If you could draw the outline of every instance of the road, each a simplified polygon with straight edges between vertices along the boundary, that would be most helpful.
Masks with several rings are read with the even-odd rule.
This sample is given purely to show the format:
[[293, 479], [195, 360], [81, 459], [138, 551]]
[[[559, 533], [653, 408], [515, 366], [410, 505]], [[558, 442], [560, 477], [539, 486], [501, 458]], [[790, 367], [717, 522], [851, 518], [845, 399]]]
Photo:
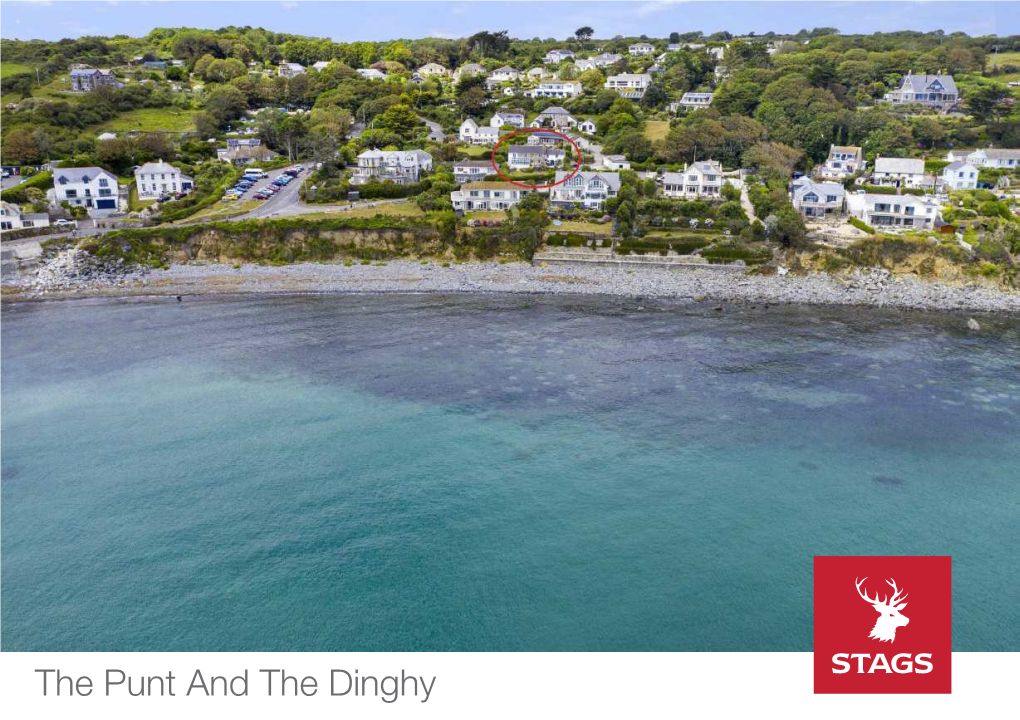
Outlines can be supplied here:
[[[297, 206], [304, 206], [299, 197], [299, 190], [307, 175], [307, 170], [301, 173], [289, 184], [283, 187], [280, 192], [261, 203], [259, 207], [245, 214], [232, 219], [252, 219], [265, 218], [280, 215], [301, 214], [294, 211]], [[251, 192], [256, 191], [260, 188], [266, 186], [275, 175], [271, 172], [271, 177], [267, 178], [256, 185]]]
[[19, 184], [27, 178], [23, 176], [17, 175], [13, 175], [9, 177], [2, 178], [2, 189], [5, 190], [15, 186]]
[[748, 184], [745, 180], [741, 188], [740, 203], [750, 222], [753, 222], [756, 218], [753, 205], [750, 202], [747, 188]]
[[446, 135], [439, 123], [430, 120], [419, 115], [419, 119], [423, 121], [430, 130], [429, 139], [434, 141], [441, 142], [445, 140]]

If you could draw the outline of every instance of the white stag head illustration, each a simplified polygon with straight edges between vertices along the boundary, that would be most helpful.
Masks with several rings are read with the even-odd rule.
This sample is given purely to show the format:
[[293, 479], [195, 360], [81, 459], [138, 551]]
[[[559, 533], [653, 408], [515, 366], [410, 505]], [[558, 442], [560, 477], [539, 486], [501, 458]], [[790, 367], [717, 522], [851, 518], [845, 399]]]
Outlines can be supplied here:
[[896, 629], [909, 623], [909, 619], [899, 613], [906, 607], [906, 603], [900, 602], [908, 596], [899, 597], [902, 591], [897, 588], [894, 580], [885, 581], [894, 589], [894, 596], [879, 601], [878, 593], [873, 600], [865, 593], [861, 591], [861, 587], [868, 577], [856, 582], [858, 594], [880, 614], [869, 636], [880, 641], [894, 641]]

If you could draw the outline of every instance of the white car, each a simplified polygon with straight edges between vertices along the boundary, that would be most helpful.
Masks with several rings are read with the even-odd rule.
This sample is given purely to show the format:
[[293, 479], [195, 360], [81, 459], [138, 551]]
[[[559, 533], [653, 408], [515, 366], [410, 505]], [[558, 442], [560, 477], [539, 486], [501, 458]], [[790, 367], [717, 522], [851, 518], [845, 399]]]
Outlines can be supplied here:
[[60, 218], [56, 220], [52, 223], [56, 226], [76, 226], [76, 221], [65, 218]]

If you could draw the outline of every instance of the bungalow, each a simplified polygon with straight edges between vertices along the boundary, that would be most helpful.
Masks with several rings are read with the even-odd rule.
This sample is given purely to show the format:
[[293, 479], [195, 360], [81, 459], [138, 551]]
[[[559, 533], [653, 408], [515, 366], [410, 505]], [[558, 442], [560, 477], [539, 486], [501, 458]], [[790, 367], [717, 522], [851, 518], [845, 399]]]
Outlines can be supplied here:
[[631, 166], [630, 162], [626, 159], [624, 155], [604, 155], [602, 159], [602, 164], [605, 169], [613, 171], [625, 170], [629, 170]]
[[120, 211], [120, 188], [115, 175], [98, 167], [65, 168], [58, 167], [54, 172], [54, 188], [50, 191], [57, 204], [67, 203], [72, 206], [85, 207], [91, 217], [102, 217]]
[[136, 168], [134, 173], [138, 198], [142, 200], [156, 199], [166, 194], [187, 193], [193, 189], [194, 181], [190, 176], [185, 175], [176, 167], [160, 159], [157, 163], [147, 163]]
[[523, 128], [525, 124], [525, 117], [524, 110], [511, 110], [497, 111], [490, 120], [490, 126], [496, 128], [509, 125], [518, 128]]
[[264, 147], [257, 145], [244, 145], [235, 147], [217, 148], [217, 155], [218, 159], [232, 164], [236, 166], [242, 166], [267, 162], [275, 159], [278, 155], [277, 153]]
[[680, 101], [675, 103], [670, 103], [670, 111], [677, 112], [680, 108], [689, 111], [707, 108], [711, 105], [714, 93], [710, 92], [685, 92]]
[[417, 72], [421, 77], [444, 76], [448, 75], [449, 71], [443, 66], [437, 63], [430, 62], [418, 68]]
[[541, 83], [538, 87], [525, 93], [526, 96], [536, 98], [540, 97], [567, 98], [575, 97], [583, 93], [583, 87], [580, 82], [572, 81], [551, 81]]
[[921, 187], [924, 181], [924, 161], [920, 159], [898, 158], [890, 158], [876, 157], [872, 180], [873, 184], [899, 186], [910, 188]]
[[612, 172], [578, 172], [571, 177], [571, 172], [565, 171], [557, 171], [554, 180], [557, 184], [550, 189], [550, 203], [555, 206], [580, 206], [587, 209], [601, 209], [605, 200], [616, 197], [620, 189], [620, 178], [618, 173]]
[[329, 65], [331, 61], [316, 61], [312, 66], [313, 69], [320, 72], [325, 69]]
[[860, 193], [850, 193], [846, 200], [850, 214], [875, 228], [892, 229], [933, 229], [939, 218], [939, 203], [932, 198], [909, 195], [891, 195]]
[[529, 188], [523, 188], [508, 182], [490, 181], [481, 181], [464, 184], [459, 190], [450, 193], [451, 202], [455, 211], [460, 212], [506, 210], [520, 202], [530, 192]]
[[971, 164], [977, 167], [981, 167], [997, 169], [1014, 169], [1020, 167], [1020, 149], [1003, 149], [990, 148], [986, 149], [979, 149], [967, 155], [964, 159]]
[[531, 132], [527, 134], [527, 145], [541, 145], [553, 147], [559, 147], [564, 141], [560, 134], [550, 131], [541, 131], [537, 132]]
[[604, 53], [599, 55], [577, 60], [575, 65], [580, 73], [591, 69], [598, 69], [612, 65], [618, 62], [622, 59], [621, 55], [609, 53]]
[[548, 127], [559, 129], [566, 129], [574, 127], [578, 125], [578, 121], [568, 111], [561, 107], [557, 106], [550, 106], [540, 113], [531, 123], [531, 127], [535, 128]]
[[621, 74], [609, 76], [604, 85], [605, 89], [620, 91], [625, 90], [644, 90], [651, 84], [652, 80], [651, 75], [647, 74]]
[[280, 77], [291, 78], [305, 73], [305, 67], [299, 63], [287, 62], [278, 64], [278, 74]]
[[558, 167], [565, 159], [565, 151], [561, 148], [538, 145], [511, 145], [508, 150], [508, 166], [514, 170], [525, 170], [536, 168]]
[[418, 181], [422, 173], [431, 171], [433, 163], [432, 156], [421, 149], [384, 151], [373, 148], [358, 155], [358, 166], [351, 180], [351, 184], [363, 184], [371, 181], [382, 182], [390, 181], [399, 184], [408, 184]]
[[549, 51], [544, 58], [544, 62], [547, 64], [557, 64], [568, 59], [573, 59], [575, 55], [572, 51], [564, 49], [555, 49]]
[[20, 207], [16, 204], [0, 201], [0, 231], [47, 227], [51, 225], [48, 213], [23, 213]]
[[487, 176], [497, 174], [494, 169], [490, 160], [458, 160], [453, 162], [452, 169], [455, 179], [459, 183], [483, 179]]
[[102, 86], [117, 88], [123, 88], [123, 83], [119, 82], [111, 70], [107, 69], [99, 69], [86, 65], [72, 65], [69, 75], [71, 83], [70, 92], [91, 92]]
[[364, 78], [371, 80], [386, 80], [387, 74], [375, 68], [360, 68], [355, 71]]
[[469, 63], [459, 67], [453, 74], [454, 80], [458, 81], [464, 78], [483, 75], [487, 72], [485, 67], [476, 63]]
[[500, 131], [499, 127], [487, 126], [479, 126], [477, 122], [472, 118], [468, 118], [460, 124], [459, 133], [459, 140], [463, 143], [474, 145], [494, 145], [498, 140], [500, 135]]
[[910, 73], [902, 78], [898, 88], [885, 94], [882, 101], [893, 104], [918, 104], [941, 109], [948, 109], [957, 103], [960, 98], [958, 90], [953, 77], [947, 74], [934, 75]]
[[721, 166], [718, 161], [698, 161], [685, 166], [683, 171], [677, 173], [667, 172], [663, 174], [663, 193], [666, 197], [699, 198], [703, 197], [716, 198], [720, 196], [720, 189], [724, 183]]
[[952, 190], [961, 190], [976, 189], [978, 178], [978, 169], [972, 164], [966, 161], [955, 161], [944, 167], [942, 173], [941, 179], [944, 186]]
[[553, 73], [541, 67], [535, 67], [527, 72], [527, 77], [529, 81], [539, 81], [553, 77]]
[[593, 120], [589, 119], [581, 120], [577, 125], [577, 131], [588, 134], [595, 134], [597, 131], [597, 125]]
[[861, 148], [857, 146], [838, 146], [832, 145], [827, 160], [820, 168], [818, 174], [823, 177], [836, 178], [846, 177], [864, 169], [866, 165]]
[[807, 177], [803, 177], [794, 182], [792, 190], [792, 206], [807, 218], [838, 218], [843, 212], [845, 200], [845, 190], [842, 184], [833, 182], [816, 182]]
[[517, 70], [509, 66], [502, 66], [491, 73], [488, 79], [493, 83], [513, 82], [519, 80], [521, 73]]
[[650, 55], [655, 52], [655, 47], [648, 43], [642, 42], [630, 45], [628, 49], [629, 54], [635, 56], [645, 56]]

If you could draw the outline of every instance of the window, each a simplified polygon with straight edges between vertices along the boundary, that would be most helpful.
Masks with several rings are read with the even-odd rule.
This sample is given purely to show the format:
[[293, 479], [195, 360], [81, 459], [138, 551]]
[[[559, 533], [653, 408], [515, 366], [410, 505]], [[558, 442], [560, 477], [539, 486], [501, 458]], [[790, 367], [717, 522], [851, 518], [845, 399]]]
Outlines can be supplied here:
[[77, 191], [73, 189], [68, 189], [65, 191], [67, 199], [68, 198], [77, 198]]
[[107, 179], [105, 178], [100, 178], [99, 181], [99, 186], [102, 187], [108, 187], [109, 184]]
[[827, 195], [826, 198], [826, 202], [831, 203], [837, 202], [837, 196], [833, 195]]

